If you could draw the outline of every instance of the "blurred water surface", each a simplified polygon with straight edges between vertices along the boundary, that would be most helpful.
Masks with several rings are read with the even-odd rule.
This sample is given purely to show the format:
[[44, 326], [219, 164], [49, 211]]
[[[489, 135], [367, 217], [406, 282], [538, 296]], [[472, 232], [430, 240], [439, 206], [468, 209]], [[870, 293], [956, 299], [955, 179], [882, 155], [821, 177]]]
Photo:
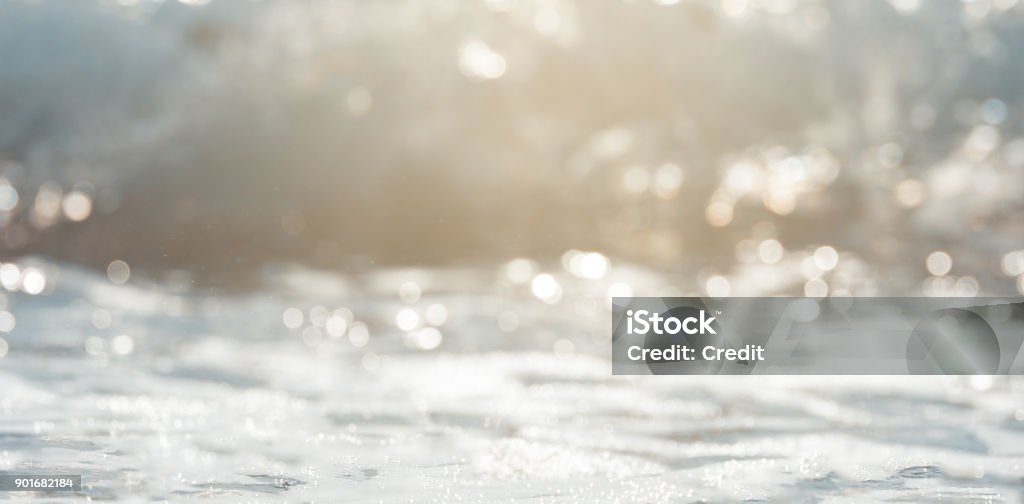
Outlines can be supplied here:
[[6, 2], [0, 20], [0, 162], [0, 243], [10, 255], [40, 254], [101, 268], [117, 258], [147, 270], [187, 269], [216, 282], [243, 282], [267, 260], [289, 259], [326, 268], [362, 269], [377, 264], [492, 264], [515, 257], [556, 258], [569, 249], [590, 249], [674, 272], [733, 271], [764, 240], [775, 239], [786, 253], [827, 245], [856, 259], [891, 283], [858, 291], [891, 294], [949, 290], [925, 284], [924, 259], [936, 250], [950, 255], [959, 291], [1015, 292], [1024, 259], [1015, 254], [1004, 269], [1000, 258], [1024, 248], [1019, 215], [1024, 197], [1024, 132], [1019, 116], [1024, 77], [1013, 57], [1024, 45], [1023, 9], [1013, 0], [965, 2], [838, 2], [779, 0], [658, 2], [495, 0], [475, 2], [123, 2]]
[[1011, 295], [1024, 292], [1024, 123], [1020, 122], [1024, 7], [1012, 0], [852, 2], [799, 0], [647, 1], [125, 2], [3, 2], [0, 12], [0, 471], [81, 473], [89, 498], [118, 500], [487, 501], [527, 500], [560, 502], [784, 500], [1019, 501], [1024, 470], [1022, 381], [1012, 378], [611, 377], [608, 299], [614, 295]]
[[630, 285], [655, 287], [664, 277], [625, 268], [600, 281], [553, 274], [572, 307], [538, 299], [534, 286], [486, 270], [387, 270], [352, 277], [295, 269], [273, 274], [274, 289], [246, 295], [216, 296], [152, 285], [115, 285], [100, 275], [65, 265], [46, 295], [12, 294], [18, 327], [5, 336], [0, 377], [5, 389], [0, 404], [0, 469], [21, 472], [82, 474], [87, 497], [178, 501], [187, 498], [369, 502], [386, 501], [538, 501], [542, 502], [795, 500], [1013, 502], [1020, 499], [1024, 433], [1023, 382], [1016, 377], [757, 377], [612, 377], [608, 358], [606, 290]]

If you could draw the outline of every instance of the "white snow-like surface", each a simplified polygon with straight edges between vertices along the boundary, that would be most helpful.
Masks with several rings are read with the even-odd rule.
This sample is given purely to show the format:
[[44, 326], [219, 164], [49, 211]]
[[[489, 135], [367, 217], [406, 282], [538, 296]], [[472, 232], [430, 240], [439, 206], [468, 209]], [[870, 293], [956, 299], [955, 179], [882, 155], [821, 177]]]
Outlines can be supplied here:
[[[1017, 378], [871, 377], [612, 377], [603, 315], [577, 316], [570, 306], [543, 303], [524, 286], [506, 286], [493, 271], [384, 271], [352, 278], [308, 271], [280, 274], [261, 292], [218, 296], [139, 282], [114, 286], [103, 275], [60, 264], [36, 261], [52, 287], [42, 295], [4, 294], [6, 307], [18, 320], [0, 364], [0, 471], [82, 474], [85, 495], [94, 499], [346, 502], [633, 502], [833, 499], [839, 502], [876, 500], [1017, 501], [1024, 472], [1024, 383]], [[421, 312], [438, 303], [447, 307], [440, 347], [427, 352], [396, 327], [393, 315], [402, 308]], [[565, 290], [576, 299], [599, 295], [605, 288], [600, 281], [561, 279]], [[404, 278], [418, 278], [426, 286], [416, 303], [404, 303], [397, 294]], [[347, 320], [347, 334], [325, 331], [324, 310]], [[290, 330], [280, 318], [289, 307], [303, 311], [303, 325]], [[499, 329], [499, 314], [516, 312], [521, 322], [513, 332]], [[370, 335], [364, 347], [353, 345], [352, 328], [365, 325]], [[112, 323], [100, 330], [93, 322], [97, 310], [105, 310]], [[301, 286], [315, 277], [321, 285], [304, 294]]]

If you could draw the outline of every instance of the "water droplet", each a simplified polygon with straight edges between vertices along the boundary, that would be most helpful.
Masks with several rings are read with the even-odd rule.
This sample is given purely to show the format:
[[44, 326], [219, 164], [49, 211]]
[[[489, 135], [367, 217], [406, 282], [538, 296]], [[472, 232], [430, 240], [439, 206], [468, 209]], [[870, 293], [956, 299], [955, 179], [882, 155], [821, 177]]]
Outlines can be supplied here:
[[130, 279], [130, 268], [127, 262], [120, 260], [115, 260], [108, 264], [107, 271], [108, 280], [116, 284], [124, 284]]
[[935, 251], [928, 255], [926, 259], [926, 268], [933, 276], [943, 276], [949, 273], [952, 268], [952, 259], [949, 254], [943, 251]]

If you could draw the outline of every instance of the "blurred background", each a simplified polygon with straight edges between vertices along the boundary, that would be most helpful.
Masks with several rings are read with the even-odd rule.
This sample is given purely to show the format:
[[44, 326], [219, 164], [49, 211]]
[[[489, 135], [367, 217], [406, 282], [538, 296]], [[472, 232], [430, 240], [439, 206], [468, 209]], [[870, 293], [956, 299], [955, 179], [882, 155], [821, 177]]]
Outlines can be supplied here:
[[530, 500], [545, 501], [785, 499], [1018, 500], [1024, 465], [1024, 382], [1003, 378], [768, 378], [755, 390], [740, 378], [610, 377], [610, 297], [614, 295], [973, 296], [1024, 294], [1024, 71], [1015, 55], [1024, 49], [1024, 7], [1015, 0], [882, 1], [752, 0], [492, 0], [267, 2], [6, 0], [0, 4], [0, 384], [0, 470], [83, 473], [84, 495], [97, 498], [217, 498], [333, 500]]

